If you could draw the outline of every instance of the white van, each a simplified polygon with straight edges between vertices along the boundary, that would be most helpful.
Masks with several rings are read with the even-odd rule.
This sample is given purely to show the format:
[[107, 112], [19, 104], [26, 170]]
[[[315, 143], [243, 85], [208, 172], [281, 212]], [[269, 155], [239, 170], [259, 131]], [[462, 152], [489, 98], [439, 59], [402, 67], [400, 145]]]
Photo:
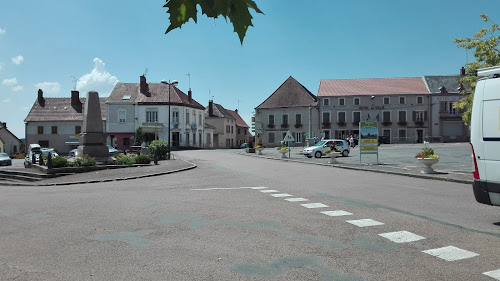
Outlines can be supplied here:
[[477, 82], [474, 96], [471, 120], [471, 142], [473, 162], [473, 170], [474, 180], [473, 189], [475, 197], [477, 201], [484, 204], [500, 206], [500, 66], [478, 69], [478, 75], [480, 78]]

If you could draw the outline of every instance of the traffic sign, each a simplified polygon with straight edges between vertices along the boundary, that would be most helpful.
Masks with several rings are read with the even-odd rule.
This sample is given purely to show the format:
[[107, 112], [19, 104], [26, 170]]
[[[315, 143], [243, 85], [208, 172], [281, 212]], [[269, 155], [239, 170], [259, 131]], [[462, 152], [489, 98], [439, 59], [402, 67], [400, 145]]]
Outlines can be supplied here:
[[295, 141], [295, 140], [292, 135], [290, 131], [288, 130], [283, 140], [283, 141], [287, 142], [291, 142]]

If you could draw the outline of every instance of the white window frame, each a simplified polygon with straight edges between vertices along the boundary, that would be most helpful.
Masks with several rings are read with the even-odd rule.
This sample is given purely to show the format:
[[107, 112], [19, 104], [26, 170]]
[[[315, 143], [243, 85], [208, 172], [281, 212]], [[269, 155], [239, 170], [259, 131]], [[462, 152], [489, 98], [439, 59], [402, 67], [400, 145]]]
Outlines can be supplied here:
[[[295, 116], [295, 125], [301, 125], [303, 124], [302, 119], [302, 114], [300, 113], [296, 113]], [[300, 116], [300, 123], [297, 123], [297, 116]]]
[[361, 122], [361, 120], [362, 112], [360, 111], [353, 111], [352, 114], [352, 120], [353, 124], [355, 122], [354, 113], [359, 113], [359, 121], [357, 122]]
[[330, 106], [330, 99], [328, 98], [324, 98], [323, 101], [323, 106]]
[[[322, 123], [329, 122], [327, 123], [332, 123], [331, 120], [331, 112], [329, 111], [323, 111], [321, 115], [322, 121]], [[328, 113], [329, 120], [325, 120], [324, 117], [324, 113]]]
[[348, 124], [347, 123], [347, 115], [346, 111], [337, 111], [337, 122], [340, 122], [340, 113], [344, 113], [344, 123]]
[[173, 110], [172, 113], [172, 121], [173, 123], [177, 123], [178, 125], [179, 121], [179, 111], [177, 110]]
[[[270, 125], [274, 125], [276, 124], [275, 115], [273, 114], [269, 114], [268, 117], [268, 124]], [[271, 115], [273, 117], [273, 121], [271, 124], [271, 119], [270, 121]]]
[[[122, 109], [118, 110], [118, 123], [126, 123], [126, 111]], [[123, 120], [120, 115], [123, 114]]]
[[[358, 97], [354, 97], [353, 100], [353, 105], [358, 106], [360, 105], [360, 98]], [[358, 104], [356, 104], [356, 99], [358, 102]]]
[[[398, 122], [408, 122], [408, 120], [407, 111], [405, 110], [398, 110]], [[400, 120], [400, 112], [405, 112], [405, 120], [403, 121]]]
[[402, 140], [400, 139], [402, 138], [400, 132], [404, 131], [405, 132], [404, 136], [405, 135], [404, 139], [406, 140], [408, 136], [407, 131], [407, 129], [405, 128], [399, 128], [398, 131], [398, 139]]
[[[386, 105], [390, 105], [390, 97], [383, 97], [383, 104]], [[386, 98], [388, 101], [388, 103], [385, 103]]]
[[298, 143], [302, 143], [302, 132], [297, 132], [295, 135], [295, 142]]
[[[345, 98], [338, 98], [338, 105], [341, 106], [345, 106], [346, 105]], [[342, 100], [342, 105], [341, 103]]]
[[[398, 104], [406, 104], [406, 97], [404, 96], [399, 96], [398, 99]], [[404, 103], [401, 103], [401, 98], [405, 99], [404, 100]]]
[[[284, 113], [286, 114], [282, 114], [281, 118], [282, 120], [281, 124], [284, 125], [289, 125], [289, 118], [288, 113]], [[285, 121], [285, 115], [286, 117], [286, 121], [287, 121], [285, 124], [284, 119]]]
[[[424, 97], [422, 96], [417, 96], [416, 99], [416, 104], [420, 104], [424, 104]], [[419, 98], [421, 98], [421, 102], [419, 103], [418, 100], [419, 102]]]
[[146, 109], [146, 123], [157, 123], [158, 121], [158, 109], [152, 108], [148, 109]]
[[454, 102], [448, 102], [448, 108], [449, 106], [448, 110], [449, 108], [449, 114], [455, 114], [457, 113], [457, 109], [453, 107]]
[[[418, 121], [425, 122], [425, 111], [423, 110], [416, 110], [415, 117], [415, 121]], [[419, 115], [421, 115], [421, 118], [419, 118]]]
[[[392, 122], [392, 112], [389, 110], [386, 110], [382, 111], [382, 119], [381, 117], [382, 122]], [[389, 120], [387, 121], [384, 120], [384, 112], [389, 112]], [[399, 116], [398, 117], [399, 119]]]

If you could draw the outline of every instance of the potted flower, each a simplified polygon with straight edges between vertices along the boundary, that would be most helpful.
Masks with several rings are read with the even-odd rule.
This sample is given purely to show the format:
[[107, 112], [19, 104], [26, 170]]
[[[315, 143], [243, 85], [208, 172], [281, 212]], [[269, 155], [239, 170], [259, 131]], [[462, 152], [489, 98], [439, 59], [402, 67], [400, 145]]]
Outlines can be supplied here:
[[434, 153], [434, 149], [427, 146], [429, 142], [424, 141], [424, 147], [421, 152], [416, 153], [415, 157], [419, 163], [421, 163], [426, 166], [422, 172], [422, 173], [429, 174], [436, 173], [431, 166], [439, 162], [439, 157], [438, 155]]
[[258, 144], [254, 146], [254, 148], [257, 152], [258, 150], [258, 155], [263, 155], [262, 152], [262, 151], [264, 148], [265, 147], [261, 144]]
[[288, 146], [287, 148], [282, 140], [282, 144], [281, 147], [276, 148], [278, 149], [278, 150], [281, 154], [281, 158], [287, 158], [286, 155], [286, 153], [289, 151]]

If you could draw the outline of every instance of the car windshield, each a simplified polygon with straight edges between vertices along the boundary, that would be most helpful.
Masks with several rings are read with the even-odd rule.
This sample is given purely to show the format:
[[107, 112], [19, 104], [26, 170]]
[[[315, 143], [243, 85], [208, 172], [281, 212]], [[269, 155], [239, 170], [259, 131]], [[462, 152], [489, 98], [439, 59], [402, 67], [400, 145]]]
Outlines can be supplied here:
[[0, 157], [8, 157], [8, 154], [6, 153], [0, 153]]
[[327, 142], [325, 141], [321, 141], [315, 144], [317, 145], [314, 146], [322, 146]]

